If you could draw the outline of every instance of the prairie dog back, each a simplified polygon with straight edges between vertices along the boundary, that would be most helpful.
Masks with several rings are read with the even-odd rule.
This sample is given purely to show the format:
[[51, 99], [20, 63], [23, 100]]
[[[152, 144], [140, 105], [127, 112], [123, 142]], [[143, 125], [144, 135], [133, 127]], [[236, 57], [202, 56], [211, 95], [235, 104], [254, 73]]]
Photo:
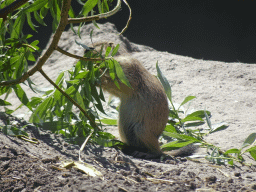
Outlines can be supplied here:
[[[111, 78], [110, 79], [109, 73], [105, 73], [101, 78], [101, 85], [103, 89], [120, 98], [121, 101], [119, 109], [119, 116], [118, 127], [121, 140], [129, 146], [136, 150], [147, 153], [152, 158], [160, 156], [162, 152], [159, 145], [158, 139], [165, 127], [168, 120], [169, 111], [167, 98], [164, 90], [158, 79], [147, 71], [143, 65], [136, 59], [132, 58], [126, 54], [122, 54], [119, 49], [119, 56], [113, 58], [118, 61], [122, 68], [133, 89], [131, 89], [119, 81], [120, 89], [116, 86]], [[95, 49], [99, 51], [103, 43], [105, 47], [114, 45], [107, 42], [95, 44]]]

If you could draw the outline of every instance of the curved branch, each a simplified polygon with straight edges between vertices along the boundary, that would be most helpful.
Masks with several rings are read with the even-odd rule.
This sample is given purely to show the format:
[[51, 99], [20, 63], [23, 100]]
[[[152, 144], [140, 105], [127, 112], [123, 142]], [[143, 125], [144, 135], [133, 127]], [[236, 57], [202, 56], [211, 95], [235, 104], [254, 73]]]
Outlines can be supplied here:
[[108, 12], [92, 16], [79, 18], [69, 18], [68, 20], [68, 24], [73, 23], [90, 22], [88, 21], [98, 20], [100, 19], [109, 17], [117, 13], [121, 8], [121, 0], [118, 0], [116, 7], [112, 10]]

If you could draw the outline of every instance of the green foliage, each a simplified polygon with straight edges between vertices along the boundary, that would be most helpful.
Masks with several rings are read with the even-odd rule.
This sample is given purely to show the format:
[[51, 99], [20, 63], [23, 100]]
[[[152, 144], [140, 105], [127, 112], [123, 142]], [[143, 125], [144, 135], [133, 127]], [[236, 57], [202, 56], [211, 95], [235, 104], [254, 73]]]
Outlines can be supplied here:
[[[45, 93], [42, 100], [40, 97], [33, 97], [32, 101], [36, 100], [41, 102], [36, 102], [33, 106], [33, 113], [30, 118], [30, 122], [38, 124], [45, 129], [50, 130], [55, 133], [61, 133], [66, 136], [67, 140], [81, 144], [88, 134], [92, 131], [94, 131], [94, 141], [102, 141], [103, 138], [99, 139], [103, 134], [99, 134], [100, 130], [95, 127], [81, 111], [77, 114], [73, 112], [74, 106], [72, 102], [61, 94], [57, 89], [51, 89]], [[57, 78], [55, 83], [71, 97], [75, 101], [79, 104], [94, 121], [99, 118], [96, 109], [104, 113], [102, 102], [105, 100], [100, 87], [100, 92], [95, 88], [101, 74], [99, 71], [99, 66], [102, 66], [100, 61], [95, 63], [88, 61], [79, 60], [76, 64], [73, 69], [66, 71], [62, 71]], [[86, 53], [86, 57], [94, 58], [99, 56], [90, 52]]]
[[[244, 142], [240, 149], [230, 149], [225, 152], [221, 151], [218, 147], [208, 143], [204, 140], [204, 137], [210, 134], [226, 129], [228, 126], [224, 123], [215, 124], [213, 125], [210, 120], [211, 114], [209, 111], [201, 110], [188, 113], [188, 109], [182, 109], [182, 106], [195, 98], [194, 96], [187, 96], [177, 109], [173, 106], [175, 106], [172, 100], [171, 91], [171, 87], [159, 68], [157, 63], [156, 65], [157, 71], [159, 79], [163, 86], [165, 90], [172, 107], [169, 114], [170, 118], [168, 124], [165, 129], [163, 133], [163, 138], [169, 141], [161, 146], [162, 150], [166, 151], [176, 149], [183, 147], [192, 143], [200, 143], [202, 147], [206, 147], [208, 150], [208, 156], [205, 158], [213, 163], [222, 164], [227, 164], [234, 165], [234, 161], [245, 164], [244, 153], [249, 153], [254, 160], [256, 160], [256, 133], [251, 133], [248, 137]], [[206, 123], [207, 127], [203, 127]]]
[[[94, 142], [99, 141], [104, 144], [105, 139], [108, 146], [114, 145], [109, 140], [114, 139], [111, 135], [101, 131], [98, 126], [101, 126], [101, 121], [96, 125], [94, 120], [99, 119], [96, 109], [104, 113], [103, 107], [101, 102], [105, 101], [102, 90], [97, 91], [96, 86], [98, 84], [101, 73], [100, 68], [107, 70], [110, 65], [115, 74], [112, 76], [116, 79], [129, 84], [118, 64], [112, 59], [104, 62], [78, 61], [74, 68], [66, 71], [61, 72], [55, 82], [56, 85], [69, 95], [69, 98], [65, 97], [59, 90], [53, 88], [45, 92], [43, 96], [28, 98], [25, 92], [19, 84], [15, 84], [11, 86], [0, 86], [0, 95], [5, 94], [5, 98], [0, 100], [0, 105], [5, 107], [5, 113], [12, 113], [13, 111], [6, 108], [10, 103], [5, 100], [13, 90], [21, 102], [21, 103], [29, 108], [33, 112], [29, 120], [30, 122], [40, 125], [43, 129], [50, 130], [55, 133], [60, 133], [66, 136], [67, 140], [76, 143], [82, 143], [86, 137], [92, 130], [94, 131], [92, 139]], [[36, 45], [40, 42], [38, 40], [28, 43], [29, 38], [33, 36], [29, 34], [23, 34], [23, 26], [26, 21], [33, 31], [37, 31], [37, 26], [32, 22], [36, 21], [41, 25], [46, 25], [44, 19], [48, 12], [53, 17], [52, 28], [54, 34], [59, 24], [61, 17], [61, 12], [62, 0], [36, 0], [30, 1], [17, 8], [15, 14], [10, 12], [5, 23], [0, 17], [0, 82], [18, 79], [28, 71], [28, 61], [36, 62], [36, 57], [40, 55], [40, 48]], [[83, 5], [79, 16], [87, 16], [89, 12], [93, 15], [93, 10], [96, 6], [101, 14], [109, 10], [109, 5], [114, 0], [91, 0], [83, 1], [79, 0], [78, 2]], [[75, 108], [72, 99], [86, 112], [87, 116], [82, 112], [74, 113]], [[89, 52], [84, 57], [99, 58], [105, 58], [100, 54], [93, 54]], [[0, 2], [0, 10], [14, 1], [10, 0]], [[75, 18], [75, 14], [71, 6], [68, 13], [70, 17]], [[28, 78], [26, 83], [34, 91], [33, 82]], [[118, 49], [118, 45], [112, 52], [113, 57]], [[77, 35], [80, 34], [80, 27], [85, 23], [81, 22]], [[4, 132], [8, 133], [6, 127]], [[113, 66], [108, 64], [113, 62]]]

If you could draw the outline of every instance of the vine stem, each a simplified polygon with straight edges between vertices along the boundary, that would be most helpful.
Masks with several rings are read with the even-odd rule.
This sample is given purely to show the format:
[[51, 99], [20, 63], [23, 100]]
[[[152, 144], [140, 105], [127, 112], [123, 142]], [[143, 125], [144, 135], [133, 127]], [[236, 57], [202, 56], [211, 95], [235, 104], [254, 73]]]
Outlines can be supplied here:
[[96, 124], [90, 117], [82, 107], [72, 98], [65, 92], [59, 87], [46, 75], [42, 69], [39, 70], [39, 71], [46, 80], [47, 78], [47, 82], [48, 81], [59, 91], [68, 99], [77, 107], [78, 107], [81, 112], [82, 110], [82, 112], [90, 122], [92, 125], [98, 129], [100, 128], [96, 125]]

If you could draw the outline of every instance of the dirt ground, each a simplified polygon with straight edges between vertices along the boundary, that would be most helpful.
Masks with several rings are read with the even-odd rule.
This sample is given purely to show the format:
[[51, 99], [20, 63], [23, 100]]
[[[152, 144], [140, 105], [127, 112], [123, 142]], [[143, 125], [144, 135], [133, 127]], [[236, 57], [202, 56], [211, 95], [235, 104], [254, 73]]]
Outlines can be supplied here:
[[[103, 177], [90, 177], [73, 168], [65, 170], [58, 169], [61, 160], [78, 160], [79, 146], [68, 144], [61, 135], [55, 135], [27, 123], [29, 112], [26, 108], [21, 108], [10, 117], [0, 113], [0, 125], [6, 124], [9, 118], [10, 123], [20, 127], [27, 125], [26, 130], [30, 136], [39, 140], [39, 144], [33, 144], [15, 137], [7, 136], [0, 132], [0, 191], [252, 191], [256, 190], [256, 167], [238, 167], [218, 166], [207, 163], [199, 163], [183, 158], [151, 161], [132, 158], [115, 149], [89, 145], [82, 151], [82, 160], [92, 165], [102, 173]], [[228, 63], [212, 61], [198, 60], [165, 52], [159, 52], [149, 47], [132, 43], [122, 36], [117, 36], [117, 32], [113, 24], [107, 23], [100, 26], [101, 30], [96, 29], [91, 24], [84, 27], [81, 32], [82, 40], [78, 40], [70, 31], [63, 33], [59, 47], [81, 56], [84, 52], [74, 43], [75, 39], [87, 45], [91, 44], [89, 36], [91, 29], [94, 29], [93, 42], [110, 40], [116, 43], [120, 43], [125, 46], [132, 56], [142, 62], [151, 73], [156, 74], [155, 65], [157, 61], [164, 74], [172, 85], [173, 97], [175, 102], [180, 103], [189, 94], [197, 97], [190, 107], [197, 109], [206, 109], [212, 112], [212, 123], [226, 122], [229, 126], [226, 130], [208, 136], [206, 140], [220, 147], [224, 150], [235, 147], [239, 148], [250, 133], [256, 132], [256, 125], [255, 121], [256, 113], [255, 103], [256, 87], [256, 64]], [[54, 81], [60, 71], [71, 68], [76, 61], [59, 53], [55, 52], [42, 68]], [[31, 78], [39, 89], [46, 89], [50, 86], [38, 72]], [[11, 94], [7, 100], [13, 104], [12, 110], [18, 107], [21, 103]], [[22, 85], [29, 97], [35, 95], [27, 86]], [[108, 130], [118, 137], [116, 128]]]
[[[88, 145], [84, 150], [81, 157], [83, 161], [93, 166], [102, 173], [102, 177], [91, 177], [74, 168], [59, 170], [61, 160], [71, 160], [78, 161], [78, 156], [79, 146], [70, 144], [66, 142], [61, 135], [55, 135], [29, 124], [25, 129], [30, 135], [30, 137], [38, 139], [39, 144], [33, 144], [15, 137], [9, 137], [0, 132], [0, 191], [76, 191], [161, 191], [177, 191], [181, 192], [188, 191], [251, 191], [256, 190], [256, 168], [250, 168], [245, 166], [233, 168], [222, 166], [212, 165], [209, 163], [199, 163], [182, 158], [152, 161], [136, 159], [125, 155], [115, 149]], [[15, 123], [17, 127], [21, 127], [29, 123], [15, 117], [7, 116], [1, 113], [1, 124], [5, 124], [8, 118], [10, 123]]]

